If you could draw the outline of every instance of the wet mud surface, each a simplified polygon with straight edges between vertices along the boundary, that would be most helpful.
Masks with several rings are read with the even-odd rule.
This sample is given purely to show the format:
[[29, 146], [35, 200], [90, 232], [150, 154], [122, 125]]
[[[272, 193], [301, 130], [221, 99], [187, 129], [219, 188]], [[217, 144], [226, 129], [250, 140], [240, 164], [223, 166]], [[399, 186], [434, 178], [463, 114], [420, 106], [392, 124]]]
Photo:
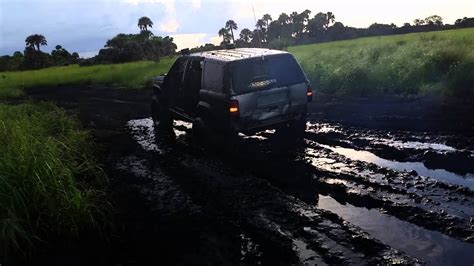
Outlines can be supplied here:
[[[422, 131], [418, 128], [397, 128], [347, 123], [345, 117], [328, 117], [317, 112], [310, 114], [305, 138], [296, 144], [284, 141], [269, 130], [253, 136], [240, 135], [238, 149], [233, 152], [225, 152], [215, 147], [203, 147], [191, 136], [191, 124], [175, 120], [174, 131], [166, 134], [155, 132], [148, 110], [150, 92], [119, 89], [82, 87], [78, 88], [49, 88], [29, 90], [31, 99], [53, 101], [78, 117], [86, 128], [90, 129], [98, 145], [100, 159], [110, 178], [116, 210], [116, 230], [107, 243], [99, 244], [102, 252], [90, 251], [98, 246], [85, 244], [77, 251], [69, 252], [70, 256], [82, 257], [81, 264], [119, 265], [167, 264], [196, 265], [294, 265], [393, 264], [473, 265], [474, 259], [474, 139], [472, 130], [450, 131]], [[40, 259], [54, 266], [56, 250], [52, 249]]]

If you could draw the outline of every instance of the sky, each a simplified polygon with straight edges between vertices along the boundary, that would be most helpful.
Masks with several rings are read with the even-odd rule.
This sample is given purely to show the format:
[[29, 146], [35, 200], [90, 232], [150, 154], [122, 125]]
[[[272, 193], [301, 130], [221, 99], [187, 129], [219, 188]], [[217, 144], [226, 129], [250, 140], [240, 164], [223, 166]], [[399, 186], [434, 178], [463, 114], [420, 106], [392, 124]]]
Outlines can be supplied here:
[[369, 27], [373, 22], [401, 25], [406, 22], [412, 23], [415, 18], [423, 18], [435, 14], [443, 17], [445, 23], [453, 24], [457, 18], [474, 17], [474, 0], [324, 0], [244, 0], [238, 1], [218, 0], [0, 0], [0, 55], [11, 54], [15, 51], [23, 51], [25, 46], [25, 38], [29, 35], [37, 33], [45, 36], [49, 45], [41, 49], [49, 53], [58, 43], [71, 52], [77, 52], [84, 57], [93, 56], [103, 47], [107, 40], [120, 33], [138, 33], [137, 20], [143, 16], [148, 16], [154, 23], [152, 31], [157, 36], [173, 36], [178, 49], [189, 48], [208, 43], [218, 44], [220, 39], [216, 32], [231, 18], [238, 24], [239, 30], [246, 27], [253, 30], [255, 23], [253, 9], [257, 18], [268, 12], [275, 20], [281, 12], [290, 13], [294, 11], [301, 12], [306, 9], [312, 10], [312, 17], [317, 13], [330, 11], [335, 14], [336, 20], [348, 26], [361, 27]]

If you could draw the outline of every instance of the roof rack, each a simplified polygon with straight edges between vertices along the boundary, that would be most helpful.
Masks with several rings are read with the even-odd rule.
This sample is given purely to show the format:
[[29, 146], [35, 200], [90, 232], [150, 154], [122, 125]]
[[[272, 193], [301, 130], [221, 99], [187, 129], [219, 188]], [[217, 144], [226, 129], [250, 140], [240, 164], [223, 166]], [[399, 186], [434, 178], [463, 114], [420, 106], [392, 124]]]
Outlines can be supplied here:
[[228, 49], [214, 50], [203, 52], [196, 53], [197, 56], [212, 58], [217, 60], [224, 61], [231, 61], [240, 60], [257, 57], [289, 53], [285, 51], [274, 50], [262, 48], [234, 48], [232, 49]]

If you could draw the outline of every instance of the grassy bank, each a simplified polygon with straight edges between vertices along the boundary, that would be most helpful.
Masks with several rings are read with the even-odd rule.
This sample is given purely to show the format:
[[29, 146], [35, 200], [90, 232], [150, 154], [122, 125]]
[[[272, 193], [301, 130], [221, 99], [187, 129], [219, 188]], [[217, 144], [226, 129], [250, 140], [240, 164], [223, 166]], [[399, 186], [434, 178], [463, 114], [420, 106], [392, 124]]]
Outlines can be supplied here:
[[23, 89], [35, 86], [52, 86], [74, 84], [100, 84], [121, 86], [133, 88], [138, 88], [144, 86], [154, 76], [161, 74], [166, 73], [175, 59], [173, 58], [162, 58], [159, 63], [146, 61], [111, 65], [101, 65], [82, 67], [75, 65], [60, 67], [54, 67], [45, 69], [29, 71], [5, 72], [0, 72], [0, 98], [17, 97], [23, 95]]
[[293, 53], [301, 64], [315, 87], [321, 92], [336, 95], [370, 96], [393, 95], [426, 95], [432, 94], [439, 95], [474, 96], [474, 28], [467, 29], [378, 37], [374, 37], [310, 45], [290, 47], [289, 51]]
[[107, 216], [104, 212], [107, 201], [104, 195], [105, 177], [93, 158], [92, 144], [87, 133], [79, 129], [78, 123], [52, 104], [24, 104], [16, 106], [0, 104], [0, 248], [0, 259], [2, 253], [16, 252], [27, 253], [46, 236], [48, 238], [59, 236], [63, 239], [69, 236], [75, 236], [85, 229], [99, 230], [103, 226]]
[[[289, 51], [295, 55], [315, 87], [321, 92], [334, 95], [371, 96], [394, 95], [451, 95], [463, 97], [474, 97], [474, 28], [466, 29], [376, 37], [309, 45], [289, 47]], [[136, 88], [144, 86], [153, 76], [167, 72], [175, 58], [163, 58], [159, 63], [149, 62], [138, 62], [122, 64], [81, 67], [77, 66], [57, 67], [34, 71], [8, 72], [0, 73], [0, 98], [21, 96], [24, 88], [36, 86], [51, 86], [73, 84], [105, 84]]]

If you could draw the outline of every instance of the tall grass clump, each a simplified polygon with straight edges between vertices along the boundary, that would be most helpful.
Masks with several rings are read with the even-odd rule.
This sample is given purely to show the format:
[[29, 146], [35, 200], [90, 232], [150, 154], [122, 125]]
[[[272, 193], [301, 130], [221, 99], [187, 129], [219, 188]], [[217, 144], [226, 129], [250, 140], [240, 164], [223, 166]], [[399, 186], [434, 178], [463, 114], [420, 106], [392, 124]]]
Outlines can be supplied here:
[[167, 72], [175, 59], [173, 58], [163, 58], [158, 62], [144, 61], [128, 63], [104, 65], [85, 66], [73, 65], [61, 67], [54, 67], [37, 70], [24, 71], [0, 72], [0, 98], [10, 98], [22, 96], [24, 88], [47, 86], [72, 85], [104, 85], [117, 86], [131, 88], [140, 88], [145, 86], [153, 77]]
[[104, 210], [107, 201], [104, 195], [106, 180], [102, 170], [98, 167], [93, 155], [90, 138], [85, 131], [79, 130], [78, 123], [52, 104], [24, 104], [16, 106], [0, 104], [0, 254], [17, 253], [28, 253], [33, 250], [36, 244], [54, 236], [74, 237], [84, 230], [99, 230], [106, 223], [108, 215]]
[[314, 85], [321, 93], [336, 95], [364, 96], [411, 95], [446, 95], [462, 97], [474, 97], [474, 29], [462, 29], [445, 31], [378, 37], [363, 38], [354, 40], [290, 47], [290, 52], [294, 53]]

